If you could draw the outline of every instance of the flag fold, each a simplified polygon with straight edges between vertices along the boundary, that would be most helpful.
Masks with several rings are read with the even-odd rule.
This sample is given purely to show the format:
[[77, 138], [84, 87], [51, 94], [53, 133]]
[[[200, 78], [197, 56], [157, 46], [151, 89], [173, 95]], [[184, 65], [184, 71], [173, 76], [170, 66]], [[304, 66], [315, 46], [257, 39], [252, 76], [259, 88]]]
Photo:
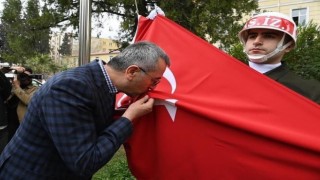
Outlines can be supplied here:
[[140, 15], [135, 41], [147, 40], [155, 43], [167, 52], [171, 60], [171, 66], [167, 68], [160, 84], [150, 95], [156, 99], [154, 111], [141, 119], [134, 121], [134, 133], [125, 145], [130, 170], [137, 179], [280, 179], [320, 179], [320, 106], [267, 77], [251, 69], [246, 65], [193, 34], [166, 17], [158, 16], [152, 21]]

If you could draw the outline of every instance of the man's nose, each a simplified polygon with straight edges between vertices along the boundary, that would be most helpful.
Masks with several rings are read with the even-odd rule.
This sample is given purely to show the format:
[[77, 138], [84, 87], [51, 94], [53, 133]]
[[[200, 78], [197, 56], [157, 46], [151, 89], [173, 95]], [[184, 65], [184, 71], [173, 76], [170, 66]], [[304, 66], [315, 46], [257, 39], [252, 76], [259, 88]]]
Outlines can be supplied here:
[[255, 45], [259, 45], [262, 44], [263, 40], [262, 42], [262, 36], [259, 35], [258, 34], [254, 40], [253, 44]]

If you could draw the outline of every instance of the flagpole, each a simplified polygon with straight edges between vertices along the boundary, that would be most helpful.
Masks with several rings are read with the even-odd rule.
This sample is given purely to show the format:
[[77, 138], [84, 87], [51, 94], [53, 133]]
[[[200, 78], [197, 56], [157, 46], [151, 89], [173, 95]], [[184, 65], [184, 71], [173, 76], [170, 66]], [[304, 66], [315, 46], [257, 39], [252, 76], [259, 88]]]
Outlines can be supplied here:
[[79, 26], [79, 66], [80, 66], [89, 62], [90, 57], [90, 53], [91, 33], [91, 0], [81, 0], [80, 3], [80, 7]]

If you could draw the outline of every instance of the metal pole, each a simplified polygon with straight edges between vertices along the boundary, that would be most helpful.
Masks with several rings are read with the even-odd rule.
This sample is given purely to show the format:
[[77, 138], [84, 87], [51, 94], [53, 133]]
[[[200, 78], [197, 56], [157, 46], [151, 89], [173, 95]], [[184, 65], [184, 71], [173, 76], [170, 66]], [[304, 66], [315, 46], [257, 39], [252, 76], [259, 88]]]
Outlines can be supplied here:
[[80, 8], [79, 27], [79, 66], [83, 65], [88, 63], [90, 59], [90, 53], [91, 47], [90, 49], [91, 39], [91, 0], [80, 0]]

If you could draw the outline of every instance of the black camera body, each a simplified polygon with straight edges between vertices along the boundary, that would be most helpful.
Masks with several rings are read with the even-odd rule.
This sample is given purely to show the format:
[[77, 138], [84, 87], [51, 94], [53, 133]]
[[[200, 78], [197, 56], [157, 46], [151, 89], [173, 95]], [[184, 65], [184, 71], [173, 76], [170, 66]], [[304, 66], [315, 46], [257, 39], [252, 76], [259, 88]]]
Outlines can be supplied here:
[[41, 74], [30, 74], [29, 77], [33, 78], [31, 79], [35, 79], [42, 80], [43, 79], [43, 75]]
[[[18, 76], [18, 74], [20, 74], [22, 73], [18, 73], [16, 70], [12, 69], [9, 63], [0, 63], [0, 68], [1, 70], [5, 75], [8, 79], [12, 81], [14, 78]], [[41, 74], [32, 74], [28, 75], [30, 78], [34, 79], [41, 80], [43, 79], [43, 75]]]
[[[8, 79], [12, 81], [14, 78], [18, 76], [18, 74], [21, 74], [16, 72], [16, 71], [10, 71], [12, 72], [5, 73], [5, 75]], [[43, 75], [41, 74], [32, 74], [28, 75], [30, 78], [34, 79], [41, 80], [43, 79]]]

